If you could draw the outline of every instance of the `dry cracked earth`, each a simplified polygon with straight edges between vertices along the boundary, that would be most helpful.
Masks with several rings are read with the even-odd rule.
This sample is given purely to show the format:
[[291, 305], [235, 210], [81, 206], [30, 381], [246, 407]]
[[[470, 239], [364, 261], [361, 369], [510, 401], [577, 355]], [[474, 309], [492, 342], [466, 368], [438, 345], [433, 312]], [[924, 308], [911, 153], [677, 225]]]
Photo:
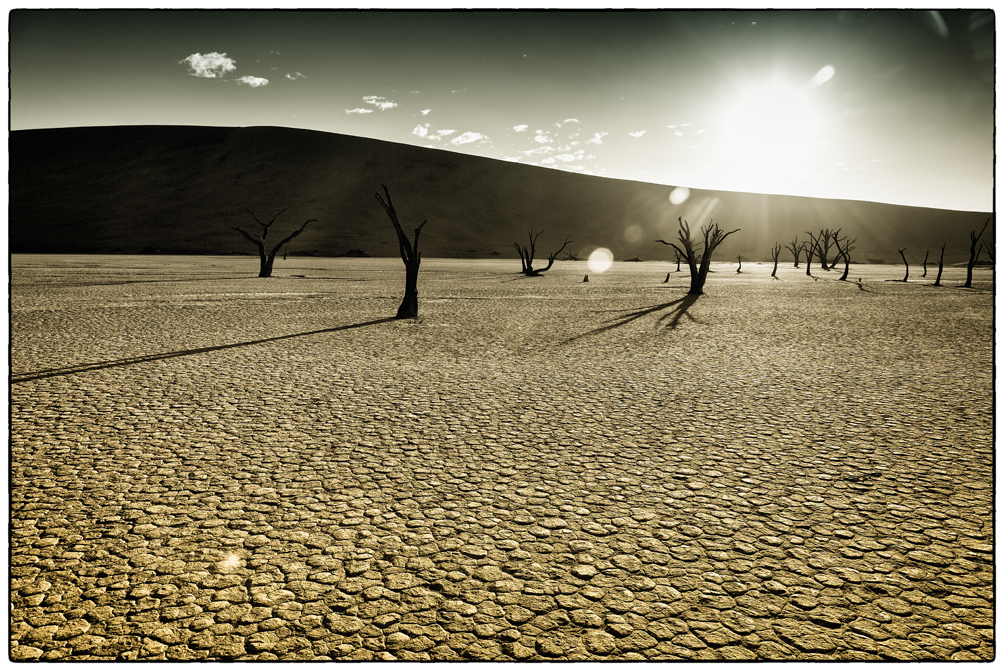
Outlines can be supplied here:
[[404, 279], [400, 260], [298, 259], [277, 263], [276, 278], [258, 280], [253, 258], [12, 256], [9, 649], [11, 660], [990, 660], [994, 658], [992, 277], [979, 269], [974, 289], [960, 289], [964, 271], [948, 268], [941, 288], [889, 265], [852, 268], [857, 283], [783, 266], [771, 281], [769, 265], [717, 265], [702, 298], [683, 302], [687, 279], [664, 263], [620, 263], [584, 284], [582, 263], [562, 262], [540, 279], [515, 275], [516, 260], [422, 262], [419, 320], [392, 321]]

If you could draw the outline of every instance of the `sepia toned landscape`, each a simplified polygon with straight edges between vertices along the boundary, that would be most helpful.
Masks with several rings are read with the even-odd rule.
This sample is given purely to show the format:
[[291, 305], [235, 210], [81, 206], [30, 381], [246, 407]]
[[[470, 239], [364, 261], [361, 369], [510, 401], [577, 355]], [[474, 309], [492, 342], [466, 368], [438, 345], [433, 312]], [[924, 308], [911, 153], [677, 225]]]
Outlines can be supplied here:
[[16, 9], [9, 12], [8, 255], [8, 660], [13, 662], [452, 661], [504, 662], [763, 661], [991, 662], [996, 659], [994, 371], [996, 15], [992, 9], [653, 10], [597, 10], [148, 10]]
[[254, 257], [14, 255], [11, 260], [11, 660], [990, 660], [994, 658], [993, 516], [992, 272], [977, 267], [972, 288], [961, 290], [966, 268], [947, 267], [940, 288], [889, 265], [852, 265], [850, 281], [783, 263], [772, 280], [770, 264], [714, 264], [703, 296], [687, 296], [688, 273], [667, 262], [617, 262], [604, 273], [591, 273], [584, 262], [559, 262], [541, 278], [523, 277], [516, 260], [424, 260], [420, 274], [418, 320], [393, 320], [405, 272], [399, 259], [277, 259], [274, 278], [257, 278]]

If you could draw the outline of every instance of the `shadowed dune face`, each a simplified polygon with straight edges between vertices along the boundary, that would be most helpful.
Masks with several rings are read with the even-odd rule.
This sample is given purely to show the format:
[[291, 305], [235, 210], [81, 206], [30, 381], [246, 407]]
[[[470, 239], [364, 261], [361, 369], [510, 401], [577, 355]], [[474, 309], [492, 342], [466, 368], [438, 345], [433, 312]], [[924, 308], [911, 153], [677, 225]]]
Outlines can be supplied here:
[[715, 264], [701, 297], [687, 297], [688, 277], [665, 262], [617, 262], [581, 283], [588, 262], [559, 262], [541, 278], [525, 278], [510, 260], [424, 259], [419, 275], [419, 320], [393, 320], [405, 273], [399, 258], [278, 260], [273, 278], [257, 278], [257, 259], [230, 257], [13, 255], [11, 260], [10, 513], [10, 658], [220, 660], [257, 658], [546, 660], [727, 659], [937, 660], [994, 658], [993, 272], [978, 268], [973, 290], [960, 290], [966, 269], [947, 268], [942, 289], [903, 277], [898, 265], [855, 267], [854, 282], [807, 278], [800, 269], [749, 262], [738, 276], [730, 263]]
[[247, 210], [267, 214], [288, 208], [277, 224], [293, 227], [310, 218], [319, 219], [289, 249], [328, 257], [359, 249], [373, 256], [396, 256], [397, 243], [372, 195], [386, 183], [398, 200], [403, 227], [409, 229], [428, 219], [423, 248], [429, 257], [487, 258], [515, 256], [512, 247], [529, 229], [544, 230], [544, 238], [575, 241], [571, 252], [584, 259], [597, 247], [609, 248], [616, 258], [666, 259], [668, 250], [654, 240], [675, 235], [677, 217], [683, 217], [696, 227], [713, 218], [726, 229], [742, 229], [718, 250], [721, 259], [768, 260], [771, 247], [812, 230], [840, 228], [857, 240], [854, 258], [895, 260], [896, 250], [908, 246], [908, 262], [921, 264], [925, 251], [946, 244], [946, 264], [967, 260], [970, 230], [979, 229], [989, 215], [872, 203], [691, 189], [687, 198], [671, 197], [673, 187], [589, 176], [344, 135], [271, 127], [233, 128], [137, 126], [16, 131], [10, 134], [10, 244], [13, 252], [130, 253], [247, 254], [246, 244], [230, 227], [248, 224]]

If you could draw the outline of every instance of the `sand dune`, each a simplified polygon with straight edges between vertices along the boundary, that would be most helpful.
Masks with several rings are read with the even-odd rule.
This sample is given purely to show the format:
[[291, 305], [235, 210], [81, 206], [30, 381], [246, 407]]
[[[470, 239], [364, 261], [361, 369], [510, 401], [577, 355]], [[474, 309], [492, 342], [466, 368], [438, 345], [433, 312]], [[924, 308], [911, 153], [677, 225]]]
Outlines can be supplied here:
[[397, 256], [395, 234], [373, 194], [387, 183], [406, 228], [428, 219], [422, 246], [425, 256], [475, 258], [516, 255], [512, 243], [524, 240], [528, 229], [544, 230], [539, 247], [545, 254], [568, 237], [575, 241], [571, 251], [583, 257], [598, 245], [612, 249], [616, 259], [672, 259], [671, 249], [653, 241], [674, 235], [677, 216], [698, 224], [713, 218], [725, 227], [743, 229], [719, 249], [716, 259], [766, 260], [775, 241], [786, 242], [810, 229], [841, 227], [859, 240], [854, 258], [899, 263], [897, 249], [907, 247], [910, 263], [921, 263], [927, 248], [934, 256], [945, 242], [947, 264], [967, 260], [970, 230], [980, 228], [990, 213], [948, 211], [864, 202], [698, 190], [679, 206], [670, 203], [668, 186], [582, 175], [395, 143], [314, 131], [269, 127], [233, 128], [140, 126], [29, 130], [10, 133], [10, 245], [13, 252], [135, 253], [155, 249], [165, 253], [225, 254], [255, 251], [230, 227], [255, 225], [247, 209], [264, 217], [288, 207], [276, 226], [275, 240], [310, 218], [319, 219], [291, 245], [291, 251], [333, 256], [358, 248], [373, 256]]

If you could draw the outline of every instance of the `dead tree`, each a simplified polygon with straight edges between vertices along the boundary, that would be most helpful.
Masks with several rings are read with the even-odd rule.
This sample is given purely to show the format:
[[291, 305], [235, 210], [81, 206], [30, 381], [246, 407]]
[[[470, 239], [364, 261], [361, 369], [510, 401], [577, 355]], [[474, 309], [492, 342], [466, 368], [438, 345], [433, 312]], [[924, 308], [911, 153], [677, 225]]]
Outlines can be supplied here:
[[973, 268], [977, 260], [978, 251], [977, 250], [977, 245], [985, 230], [991, 219], [989, 218], [979, 234], [975, 235], [973, 231], [970, 232], [971, 242], [970, 258], [968, 262], [966, 283], [962, 286], [969, 289], [972, 285], [972, 280]]
[[811, 232], [807, 232], [807, 235], [809, 235], [810, 239], [806, 244], [806, 276], [812, 276], [811, 269], [814, 254], [819, 253], [820, 249], [818, 237]]
[[742, 258], [739, 254], [738, 257], [738, 267], [736, 271], [737, 275], [741, 273], [742, 263]]
[[680, 265], [681, 257], [679, 251], [675, 250], [675, 258], [677, 266], [675, 272], [680, 272]]
[[800, 255], [806, 243], [800, 243], [797, 236], [790, 243], [785, 246], [794, 256], [794, 267], [798, 269]]
[[399, 241], [399, 251], [406, 268], [406, 279], [404, 296], [396, 314], [396, 319], [416, 318], [418, 314], [417, 278], [421, 260], [421, 254], [418, 249], [418, 243], [420, 232], [426, 221], [414, 230], [414, 241], [410, 243], [399, 222], [390, 196], [386, 185], [381, 185], [384, 191], [386, 201], [376, 192], [375, 197], [387, 213], [393, 225]]
[[938, 264], [939, 269], [936, 280], [933, 286], [939, 287], [943, 270], [943, 264], [944, 252], [946, 244], [944, 243], [941, 249], [940, 258]]
[[770, 277], [776, 278], [777, 267], [778, 265], [778, 260], [782, 247], [780, 243], [776, 243], [774, 247], [772, 248], [771, 255], [774, 263], [772, 272]]
[[687, 261], [690, 272], [691, 282], [688, 294], [693, 295], [701, 295], [709, 270], [712, 253], [729, 235], [740, 230], [738, 229], [727, 232], [720, 229], [718, 225], [712, 223], [702, 228], [703, 244], [700, 261], [695, 257], [694, 242], [692, 241], [688, 223], [680, 218], [678, 218], [679, 225], [678, 236], [681, 247], [674, 243], [661, 240], [655, 241], [671, 246]]
[[843, 257], [841, 250], [841, 240], [839, 234], [841, 229], [840, 228], [830, 233], [832, 240], [839, 251], [838, 252], [830, 264], [828, 269], [833, 270], [838, 263]]
[[845, 244], [844, 248], [841, 247], [841, 241], [835, 241], [837, 245], [840, 254], [839, 258], [843, 258], [845, 263], [844, 273], [839, 280], [843, 281], [847, 280], [850, 264], [850, 252], [853, 248], [852, 245], [857, 239], [848, 240], [847, 236], [844, 240]]
[[822, 270], [830, 270], [828, 259], [828, 253], [831, 243], [831, 238], [836, 232], [832, 233], [829, 229], [825, 229], [820, 232], [818, 239], [818, 252]]
[[558, 255], [571, 241], [567, 239], [559, 249], [548, 257], [548, 263], [544, 268], [538, 269], [533, 269], [533, 262], [535, 254], [536, 245], [536, 241], [543, 231], [543, 230], [536, 234], [531, 230], [529, 233], [529, 247], [520, 245], [514, 242], [514, 246], [520, 255], [522, 267], [521, 273], [529, 277], [537, 277], [546, 271], [550, 269], [554, 261]]
[[926, 254], [925, 258], [923, 262], [923, 275], [920, 277], [925, 278], [927, 275], [927, 261], [929, 257], [929, 251], [930, 250], [926, 249]]
[[902, 282], [907, 282], [909, 275], [909, 268], [908, 263], [904, 255], [904, 251], [909, 248], [903, 248], [905, 249], [898, 250], [905, 264], [905, 276]]
[[282, 240], [270, 250], [266, 245], [266, 240], [268, 236], [270, 227], [285, 210], [285, 209], [275, 214], [273, 218], [267, 224], [260, 221], [252, 212], [248, 211], [258, 224], [263, 227], [263, 233], [254, 236], [239, 227], [232, 227], [232, 229], [240, 233], [248, 240], [257, 246], [261, 260], [259, 277], [271, 277], [275, 257], [281, 247], [285, 245], [302, 232], [308, 223], [318, 220], [309, 219], [298, 229]]

